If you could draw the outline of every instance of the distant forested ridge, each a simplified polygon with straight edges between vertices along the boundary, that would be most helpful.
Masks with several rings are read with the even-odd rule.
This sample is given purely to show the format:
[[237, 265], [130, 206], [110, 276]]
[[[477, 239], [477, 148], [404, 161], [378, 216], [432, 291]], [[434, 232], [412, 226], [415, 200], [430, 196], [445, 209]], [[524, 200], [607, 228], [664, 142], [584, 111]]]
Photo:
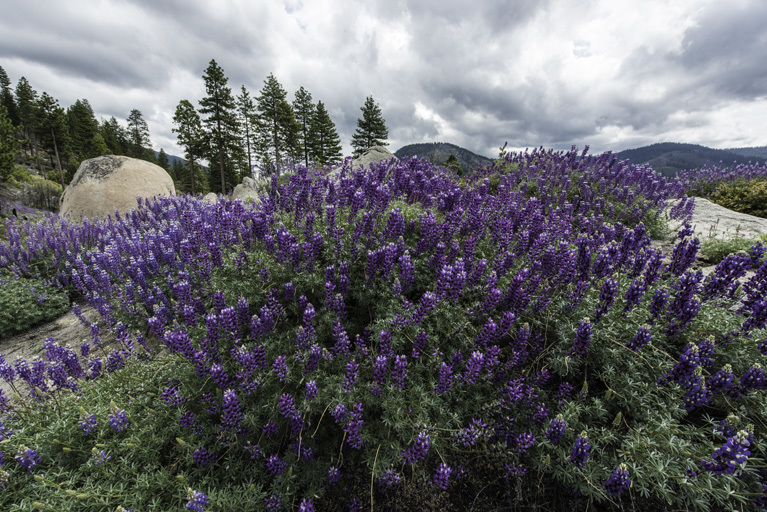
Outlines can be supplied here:
[[464, 172], [471, 172], [480, 167], [484, 167], [492, 162], [492, 159], [477, 154], [451, 143], [434, 142], [432, 143], [422, 143], [410, 144], [402, 147], [394, 153], [399, 159], [408, 158], [415, 156], [425, 159], [436, 165], [445, 165], [451, 154], [455, 156]]
[[707, 163], [713, 165], [720, 163], [727, 166], [739, 163], [764, 163], [767, 158], [767, 148], [712, 149], [701, 145], [665, 142], [618, 152], [617, 155], [620, 160], [629, 160], [634, 164], [648, 164], [656, 171], [667, 176], [672, 176], [683, 170], [700, 168]]

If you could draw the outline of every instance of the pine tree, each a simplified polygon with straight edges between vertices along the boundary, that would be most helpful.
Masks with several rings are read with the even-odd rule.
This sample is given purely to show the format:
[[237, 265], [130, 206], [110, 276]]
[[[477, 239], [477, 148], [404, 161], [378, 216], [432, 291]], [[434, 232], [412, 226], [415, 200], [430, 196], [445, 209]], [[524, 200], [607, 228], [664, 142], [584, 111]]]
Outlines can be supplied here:
[[95, 134], [98, 130], [98, 123], [92, 108], [86, 99], [78, 100], [66, 110], [66, 117], [70, 142], [70, 148], [75, 158], [70, 160], [69, 171], [72, 174], [82, 160], [86, 159], [90, 153], [90, 144]]
[[36, 130], [39, 115], [37, 102], [38, 98], [38, 94], [31, 86], [23, 75], [17, 83], [15, 97], [16, 95], [17, 114], [18, 120], [24, 139], [22, 143], [26, 148], [28, 153], [32, 156], [37, 163], [38, 170], [42, 175], [42, 166], [38, 152], [38, 138]]
[[312, 95], [301, 86], [299, 90], [295, 93], [295, 98], [292, 104], [296, 119], [301, 128], [299, 134], [301, 148], [303, 152], [304, 162], [307, 167], [311, 150], [311, 122], [314, 116], [315, 106], [312, 102]]
[[445, 167], [446, 167], [455, 171], [460, 178], [463, 174], [463, 171], [459, 161], [455, 155], [451, 153], [445, 163]]
[[247, 167], [245, 175], [252, 176], [253, 172], [253, 154], [256, 148], [257, 142], [256, 143], [258, 121], [255, 104], [244, 85], [241, 88], [241, 94], [237, 98], [237, 105], [240, 125], [242, 129], [242, 137], [245, 144], [247, 159]]
[[18, 112], [11, 86], [11, 82], [5, 70], [0, 65], [0, 104], [6, 108], [7, 116], [13, 125], [18, 125], [20, 121], [19, 120]]
[[[195, 159], [203, 156], [206, 150], [205, 143], [205, 133], [199, 116], [192, 103], [187, 100], [181, 100], [176, 109], [173, 121], [176, 126], [172, 130], [177, 134], [178, 144], [185, 150], [185, 157], [189, 165], [189, 181], [190, 186], [189, 191], [194, 196], [196, 192], [196, 184]], [[182, 174], [177, 172], [177, 179], [182, 180]]]
[[164, 148], [161, 148], [158, 155], [157, 160], [157, 164], [164, 169], [170, 173], [171, 168], [168, 155], [164, 150]]
[[380, 108], [374, 101], [373, 96], [368, 96], [364, 104], [361, 108], [364, 116], [357, 121], [357, 128], [352, 137], [351, 145], [354, 149], [353, 156], [358, 157], [370, 147], [387, 145], [388, 131]]
[[336, 164], [342, 160], [342, 149], [338, 135], [335, 126], [322, 102], [318, 101], [311, 120], [311, 125], [309, 133], [311, 134], [310, 140], [311, 158], [321, 165]]
[[299, 127], [292, 107], [286, 98], [287, 94], [272, 73], [271, 73], [266, 80], [258, 98], [256, 107], [260, 117], [259, 129], [264, 151], [263, 160], [269, 164], [279, 165], [285, 157], [295, 156], [298, 143], [298, 137]]
[[128, 136], [127, 132], [119, 123], [115, 117], [112, 117], [108, 120], [103, 120], [99, 128], [99, 131], [105, 143], [113, 155], [126, 155], [128, 151]]
[[14, 156], [17, 150], [18, 143], [13, 131], [13, 126], [6, 109], [4, 105], [0, 104], [0, 178], [6, 180], [13, 174], [14, 168]]
[[66, 116], [63, 108], [59, 106], [59, 102], [44, 91], [39, 101], [40, 121], [40, 126], [43, 134], [42, 142], [53, 150], [55, 157], [55, 164], [59, 173], [60, 182], [63, 188], [66, 184], [59, 151], [60, 145], [65, 145], [68, 139], [66, 120]]
[[217, 161], [220, 175], [220, 193], [228, 193], [227, 178], [230, 186], [234, 186], [233, 154], [238, 150], [239, 142], [239, 132], [235, 110], [235, 102], [230, 89], [227, 85], [228, 79], [224, 74], [223, 69], [212, 59], [203, 75], [207, 96], [200, 100], [200, 112], [208, 116], [202, 121], [206, 129], [207, 140], [211, 153], [210, 163]]
[[141, 111], [137, 109], [132, 109], [127, 119], [129, 142], [129, 156], [146, 160], [153, 161], [153, 153], [151, 149], [151, 143], [148, 125], [144, 119]]

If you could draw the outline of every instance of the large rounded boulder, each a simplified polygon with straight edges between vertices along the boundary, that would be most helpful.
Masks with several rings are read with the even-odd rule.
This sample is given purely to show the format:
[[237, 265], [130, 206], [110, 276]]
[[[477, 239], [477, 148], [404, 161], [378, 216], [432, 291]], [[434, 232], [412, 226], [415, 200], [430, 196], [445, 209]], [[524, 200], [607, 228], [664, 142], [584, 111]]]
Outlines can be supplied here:
[[61, 216], [69, 215], [73, 218], [103, 219], [117, 211], [123, 214], [138, 206], [137, 197], [148, 198], [160, 195], [175, 195], [175, 189], [172, 178], [164, 169], [147, 161], [123, 156], [107, 155], [83, 161], [62, 196], [60, 211]]
[[396, 156], [383, 146], [374, 146], [369, 148], [357, 158], [352, 161], [352, 169], [356, 169], [361, 166], [365, 168], [369, 167], [369, 164], [384, 161], [388, 161], [392, 159], [398, 160]]

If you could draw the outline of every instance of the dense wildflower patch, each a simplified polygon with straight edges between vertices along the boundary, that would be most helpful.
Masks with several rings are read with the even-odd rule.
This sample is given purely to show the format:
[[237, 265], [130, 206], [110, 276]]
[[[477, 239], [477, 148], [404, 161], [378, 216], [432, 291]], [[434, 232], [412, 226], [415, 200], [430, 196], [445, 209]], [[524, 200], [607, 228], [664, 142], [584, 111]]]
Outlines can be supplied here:
[[[557, 506], [589, 500], [604, 507], [668, 505], [706, 509], [758, 502], [764, 486], [765, 382], [762, 364], [767, 308], [767, 264], [761, 244], [723, 260], [708, 278], [692, 267], [700, 246], [687, 225], [670, 255], [652, 246], [649, 236], [665, 208], [678, 217], [689, 216], [694, 205], [683, 180], [669, 180], [606, 155], [538, 150], [509, 156], [466, 180], [416, 159], [332, 173], [298, 166], [282, 183], [275, 177], [257, 206], [227, 201], [213, 205], [188, 196], [160, 199], [103, 223], [72, 224], [51, 218], [35, 225], [8, 224], [9, 240], [0, 246], [0, 266], [16, 276], [39, 274], [78, 294], [98, 310], [121, 347], [107, 353], [99, 325], [81, 347], [61, 347], [50, 339], [39, 361], [0, 362], [0, 375], [27, 397], [7, 409], [2, 423], [13, 429], [3, 450], [25, 462], [3, 464], [9, 476], [0, 503], [16, 504], [22, 495], [56, 509], [75, 509], [63, 489], [84, 486], [77, 511], [107, 507], [261, 510], [346, 510], [357, 507], [397, 508], [418, 501], [436, 509], [528, 502]], [[119, 471], [132, 475], [146, 473], [139, 493], [121, 493]], [[57, 416], [47, 431], [39, 418]], [[55, 489], [44, 482], [70, 482]]]

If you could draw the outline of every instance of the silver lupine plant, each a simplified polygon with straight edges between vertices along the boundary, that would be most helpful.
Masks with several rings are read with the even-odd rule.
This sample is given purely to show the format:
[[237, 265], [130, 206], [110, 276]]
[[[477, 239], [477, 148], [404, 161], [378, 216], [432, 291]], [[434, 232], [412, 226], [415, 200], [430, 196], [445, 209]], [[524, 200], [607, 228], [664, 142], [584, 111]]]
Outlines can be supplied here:
[[[9, 475], [0, 502], [4, 506], [26, 495], [53, 509], [73, 510], [98, 495], [100, 508], [245, 509], [255, 502], [268, 509], [331, 510], [348, 505], [395, 508], [416, 499], [497, 508], [513, 499], [562, 508], [590, 500], [607, 506], [717, 509], [764, 502], [766, 406], [762, 348], [767, 320], [767, 263], [763, 246], [756, 246], [744, 257], [726, 259], [707, 278], [694, 267], [699, 245], [686, 225], [670, 255], [649, 245], [666, 209], [683, 220], [693, 211], [689, 180], [663, 178], [648, 168], [617, 161], [613, 155], [538, 150], [508, 155], [465, 179], [419, 159], [377, 163], [364, 170], [345, 166], [335, 173], [298, 166], [276, 178], [253, 206], [230, 200], [212, 204], [187, 196], [161, 198], [103, 222], [72, 223], [50, 216], [35, 224], [9, 222], [0, 249], [0, 268], [20, 278], [35, 276], [63, 289], [102, 315], [79, 352], [48, 339], [39, 360], [0, 363], [0, 376], [16, 389], [16, 402], [4, 402], [2, 440], [19, 463], [2, 467]], [[60, 498], [59, 486], [46, 483], [69, 473], [71, 482], [87, 482], [76, 508]], [[132, 494], [118, 491], [123, 478], [141, 479], [143, 489]], [[108, 464], [92, 464], [93, 446], [110, 457]], [[744, 427], [729, 433], [718, 427], [724, 420]]]

